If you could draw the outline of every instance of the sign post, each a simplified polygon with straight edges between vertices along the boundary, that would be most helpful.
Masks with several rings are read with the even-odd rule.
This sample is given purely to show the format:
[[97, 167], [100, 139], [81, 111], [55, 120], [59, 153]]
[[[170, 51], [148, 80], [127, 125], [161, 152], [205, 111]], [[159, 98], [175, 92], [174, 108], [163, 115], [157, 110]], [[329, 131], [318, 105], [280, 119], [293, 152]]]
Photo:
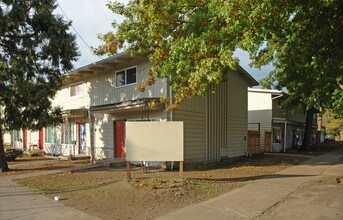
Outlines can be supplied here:
[[127, 179], [129, 182], [131, 179], [131, 175], [130, 171], [131, 167], [130, 168], [131, 164], [130, 166], [130, 161], [126, 161], [126, 165]]

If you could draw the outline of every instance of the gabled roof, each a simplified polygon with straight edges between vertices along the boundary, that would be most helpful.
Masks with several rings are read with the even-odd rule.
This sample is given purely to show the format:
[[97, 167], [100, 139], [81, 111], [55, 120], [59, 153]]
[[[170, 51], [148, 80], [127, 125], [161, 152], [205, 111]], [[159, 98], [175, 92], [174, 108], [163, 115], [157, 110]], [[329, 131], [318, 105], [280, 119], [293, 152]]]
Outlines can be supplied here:
[[[87, 65], [73, 70], [69, 72], [65, 75], [64, 82], [66, 84], [71, 84], [76, 82], [81, 81], [82, 77], [91, 75], [95, 73], [96, 72], [101, 72], [114, 67], [118, 67], [118, 69], [120, 65], [127, 64], [135, 60], [137, 61], [144, 60], [148, 61], [148, 58], [145, 56], [139, 56], [129, 55], [124, 52], [122, 52], [102, 60]], [[249, 84], [249, 86], [255, 86], [259, 85], [257, 81], [243, 68], [239, 65], [237, 70], [240, 74]]]
[[110, 70], [115, 67], [119, 69], [120, 69], [121, 66], [126, 65], [133, 61], [149, 60], [144, 56], [134, 56], [123, 53], [119, 53], [117, 54], [112, 56], [104, 59], [73, 70], [69, 72], [65, 75], [64, 82], [64, 84], [71, 84], [80, 81], [84, 77], [89, 76], [95, 73], [99, 72], [103, 72], [107, 70]]
[[244, 75], [242, 75], [244, 79], [248, 82], [250, 86], [256, 86], [260, 84], [245, 70], [245, 69], [239, 65], [238, 68], [238, 72], [240, 72]]

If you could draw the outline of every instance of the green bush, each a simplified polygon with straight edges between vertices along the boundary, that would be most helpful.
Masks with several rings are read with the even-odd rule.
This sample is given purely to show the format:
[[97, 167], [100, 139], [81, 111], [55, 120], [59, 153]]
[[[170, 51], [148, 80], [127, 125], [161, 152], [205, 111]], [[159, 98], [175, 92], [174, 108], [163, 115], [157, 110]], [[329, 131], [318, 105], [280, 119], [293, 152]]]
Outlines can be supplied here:
[[5, 152], [6, 157], [7, 161], [13, 161], [18, 157], [22, 156], [23, 155], [23, 151], [20, 149], [16, 148], [12, 148], [10, 149], [6, 149]]
[[39, 150], [32, 150], [30, 153], [31, 158], [32, 157], [36, 156], [40, 156], [40, 154], [41, 154]]

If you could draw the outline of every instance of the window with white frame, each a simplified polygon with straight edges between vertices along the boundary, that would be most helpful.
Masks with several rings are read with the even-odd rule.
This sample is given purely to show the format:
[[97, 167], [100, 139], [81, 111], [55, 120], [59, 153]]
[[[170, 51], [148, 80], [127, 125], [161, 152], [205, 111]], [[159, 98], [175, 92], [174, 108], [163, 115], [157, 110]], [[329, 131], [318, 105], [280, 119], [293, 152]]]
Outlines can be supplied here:
[[130, 68], [118, 71], [115, 74], [116, 83], [116, 87], [124, 86], [126, 85], [135, 84], [137, 82], [136, 75], [137, 77], [136, 71], [136, 67], [132, 67], [134, 68]]
[[54, 128], [49, 126], [50, 127], [46, 127], [45, 130], [45, 143], [54, 143]]
[[70, 97], [79, 96], [83, 94], [83, 88], [82, 83], [78, 83], [80, 84], [75, 84], [70, 86]]
[[45, 139], [45, 143], [52, 144], [60, 143], [61, 144], [72, 144], [72, 141], [74, 133], [73, 125], [71, 124], [66, 124], [64, 123], [57, 127], [54, 127], [50, 126], [45, 128], [45, 136], [44, 134]]

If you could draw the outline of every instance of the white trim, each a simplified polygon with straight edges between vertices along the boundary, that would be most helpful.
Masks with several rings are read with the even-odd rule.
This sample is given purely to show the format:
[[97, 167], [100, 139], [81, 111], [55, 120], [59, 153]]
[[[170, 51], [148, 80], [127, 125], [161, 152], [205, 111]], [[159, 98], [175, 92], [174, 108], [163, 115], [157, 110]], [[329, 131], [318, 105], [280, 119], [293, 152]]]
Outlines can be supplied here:
[[[134, 66], [133, 66], [126, 68], [115, 71], [114, 76], [114, 80], [115, 88], [121, 88], [134, 85], [137, 84], [138, 68], [137, 68], [138, 66], [136, 65]], [[135, 68], [136, 70], [136, 82], [128, 84], [126, 84], [127, 78], [127, 70]], [[118, 72], [123, 72], [121, 71], [125, 71], [125, 84], [120, 86], [117, 86], [117, 77], [116, 77]]]
[[264, 93], [279, 94], [283, 94], [283, 92], [278, 90], [266, 89], [249, 88], [248, 88], [248, 92], [257, 92]]

